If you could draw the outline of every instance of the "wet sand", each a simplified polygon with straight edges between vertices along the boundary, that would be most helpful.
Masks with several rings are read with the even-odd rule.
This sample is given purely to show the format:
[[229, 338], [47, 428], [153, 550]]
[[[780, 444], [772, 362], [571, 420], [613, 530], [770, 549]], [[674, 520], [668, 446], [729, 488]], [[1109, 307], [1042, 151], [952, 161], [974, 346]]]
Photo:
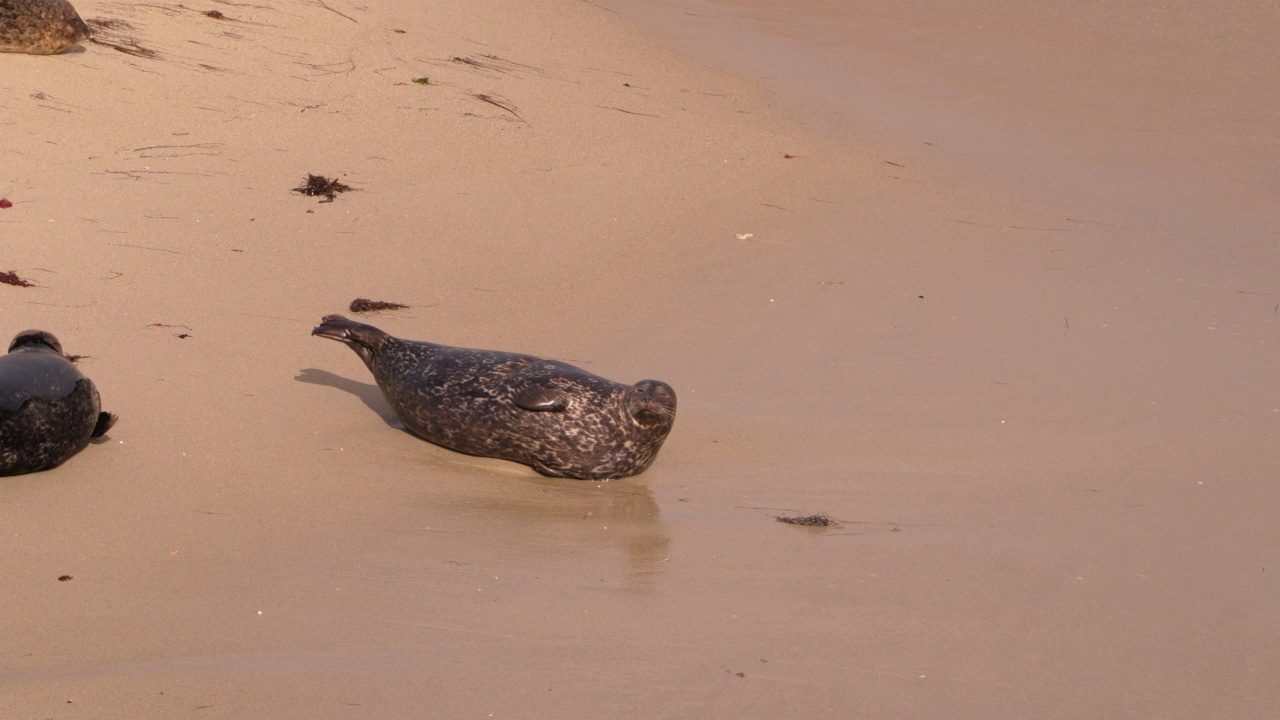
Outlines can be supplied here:
[[[0, 263], [40, 287], [0, 287], [8, 334], [33, 325], [56, 332], [122, 419], [107, 438], [56, 470], [0, 483], [4, 593], [0, 679], [12, 717], [1208, 717], [1261, 718], [1276, 715], [1277, 500], [1276, 217], [1276, 69], [1254, 64], [1274, 17], [1231, 6], [1211, 24], [1188, 9], [1026, 13], [1011, 3], [803, 4], [818, 22], [762, 4], [600, 2], [511, 3], [216, 5], [223, 18], [181, 6], [81, 4], [82, 17], [114, 19], [131, 55], [99, 44], [58, 58], [5, 57], [4, 123]], [[412, 305], [369, 320], [398, 336], [556, 356], [621, 381], [661, 377], [681, 394], [676, 428], [653, 469], [610, 484], [544, 479], [516, 465], [455, 455], [401, 432], [355, 354], [307, 333], [358, 295]], [[356, 189], [327, 204], [290, 192], [311, 172], [338, 177]], [[774, 515], [826, 512], [845, 524], [819, 530], [780, 524]]]

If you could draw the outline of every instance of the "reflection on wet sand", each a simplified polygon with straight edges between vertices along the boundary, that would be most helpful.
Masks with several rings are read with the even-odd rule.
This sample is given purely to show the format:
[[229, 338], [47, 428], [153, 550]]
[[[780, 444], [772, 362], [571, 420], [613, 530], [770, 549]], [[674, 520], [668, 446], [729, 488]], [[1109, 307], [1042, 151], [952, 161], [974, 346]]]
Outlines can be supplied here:
[[648, 587], [662, 570], [669, 551], [670, 538], [660, 519], [660, 512], [649, 488], [641, 479], [599, 482], [546, 478], [529, 473], [518, 483], [497, 481], [490, 491], [460, 494], [441, 508], [462, 517], [471, 517], [512, 534], [512, 552], [518, 555], [536, 555], [539, 562], [554, 561], [557, 556], [579, 568], [585, 556], [598, 555], [612, 565], [620, 555], [627, 560], [622, 576], [612, 583], [607, 579], [612, 572], [598, 579], [598, 584], [636, 589]]
[[[547, 478], [514, 463], [450, 452], [424, 442], [421, 454], [385, 448], [385, 459], [417, 465], [429, 456], [433, 463], [469, 468], [502, 477], [484, 479], [484, 484], [467, 480], [435, 478], [419, 509], [435, 530], [458, 525], [458, 531], [481, 532], [500, 542], [485, 543], [485, 547], [500, 547], [503, 557], [489, 559], [503, 566], [514, 559], [521, 567], [529, 562], [545, 563], [558, 557], [578, 568], [586, 556], [599, 556], [604, 563], [585, 572], [596, 586], [638, 588], [651, 584], [668, 556], [669, 536], [661, 525], [659, 508], [642, 477], [608, 482]], [[352, 380], [321, 370], [304, 368], [295, 379], [299, 382], [333, 387], [353, 394], [391, 426], [401, 427], [375, 385]], [[620, 552], [627, 559], [624, 572], [610, 570]]]

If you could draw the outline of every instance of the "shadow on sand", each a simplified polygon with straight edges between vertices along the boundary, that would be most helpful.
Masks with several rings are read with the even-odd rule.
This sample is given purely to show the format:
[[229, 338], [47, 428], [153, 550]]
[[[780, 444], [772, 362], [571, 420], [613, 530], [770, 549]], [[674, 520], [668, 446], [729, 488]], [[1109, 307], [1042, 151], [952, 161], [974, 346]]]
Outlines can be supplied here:
[[357, 397], [371, 410], [380, 416], [387, 425], [400, 429], [404, 428], [384, 399], [380, 390], [375, 384], [359, 382], [339, 376], [329, 372], [313, 368], [307, 368], [300, 371], [295, 380], [300, 382], [331, 387], [347, 392]]

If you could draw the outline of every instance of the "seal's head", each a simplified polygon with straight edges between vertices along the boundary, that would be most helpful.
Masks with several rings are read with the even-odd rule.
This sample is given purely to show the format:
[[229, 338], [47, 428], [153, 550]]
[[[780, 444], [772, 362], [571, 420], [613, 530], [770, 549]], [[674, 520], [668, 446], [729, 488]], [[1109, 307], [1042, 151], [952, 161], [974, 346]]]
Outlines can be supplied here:
[[81, 18], [69, 2], [54, 2], [51, 13], [56, 21], [51, 23], [48, 31], [50, 46], [54, 47], [61, 46], [63, 50], [67, 49], [82, 41], [92, 37], [92, 30]]
[[42, 330], [31, 329], [20, 332], [12, 341], [8, 349], [8, 353], [21, 352], [52, 352], [58, 355], [64, 355], [61, 344], [53, 334]]
[[353, 349], [368, 366], [372, 367], [373, 360], [382, 347], [391, 338], [386, 333], [375, 327], [350, 320], [343, 316], [334, 314], [323, 317], [321, 324], [312, 330], [312, 335], [339, 341]]
[[666, 383], [655, 380], [643, 380], [634, 384], [626, 393], [625, 404], [628, 414], [643, 426], [669, 426], [673, 423], [676, 410], [676, 397], [674, 389]]
[[45, 55], [63, 52], [92, 36], [92, 30], [79, 16], [68, 0], [4, 0], [0, 5], [0, 52], [12, 52]]

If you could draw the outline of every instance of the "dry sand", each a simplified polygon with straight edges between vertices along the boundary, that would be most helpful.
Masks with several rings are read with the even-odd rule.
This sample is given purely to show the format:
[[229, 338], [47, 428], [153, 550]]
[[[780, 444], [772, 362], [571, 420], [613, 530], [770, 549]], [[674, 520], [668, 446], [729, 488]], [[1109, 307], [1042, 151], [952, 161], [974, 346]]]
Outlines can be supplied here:
[[[0, 187], [0, 264], [40, 287], [0, 287], [5, 337], [32, 326], [55, 331], [122, 418], [108, 438], [54, 471], [0, 482], [0, 718], [668, 717], [1267, 718], [1280, 714], [1277, 488], [1278, 177], [1277, 67], [1265, 62], [1276, 13], [1237, 3], [1205, 18], [1189, 3], [1025, 9], [1015, 2], [798, 3], [810, 16], [759, 2], [340, 2], [194, 5], [81, 2], [82, 17], [114, 20], [103, 44], [54, 58], [3, 56]], [[557, 356], [618, 380], [664, 378], [681, 393], [677, 426], [654, 467], [640, 478], [608, 483], [548, 480], [516, 465], [452, 454], [400, 432], [355, 354], [307, 333], [359, 295], [413, 306], [371, 321], [400, 336]], [[338, 177], [356, 189], [327, 204], [289, 192], [313, 172]], [[775, 523], [773, 515], [820, 512], [846, 521], [842, 528], [808, 529]]]

